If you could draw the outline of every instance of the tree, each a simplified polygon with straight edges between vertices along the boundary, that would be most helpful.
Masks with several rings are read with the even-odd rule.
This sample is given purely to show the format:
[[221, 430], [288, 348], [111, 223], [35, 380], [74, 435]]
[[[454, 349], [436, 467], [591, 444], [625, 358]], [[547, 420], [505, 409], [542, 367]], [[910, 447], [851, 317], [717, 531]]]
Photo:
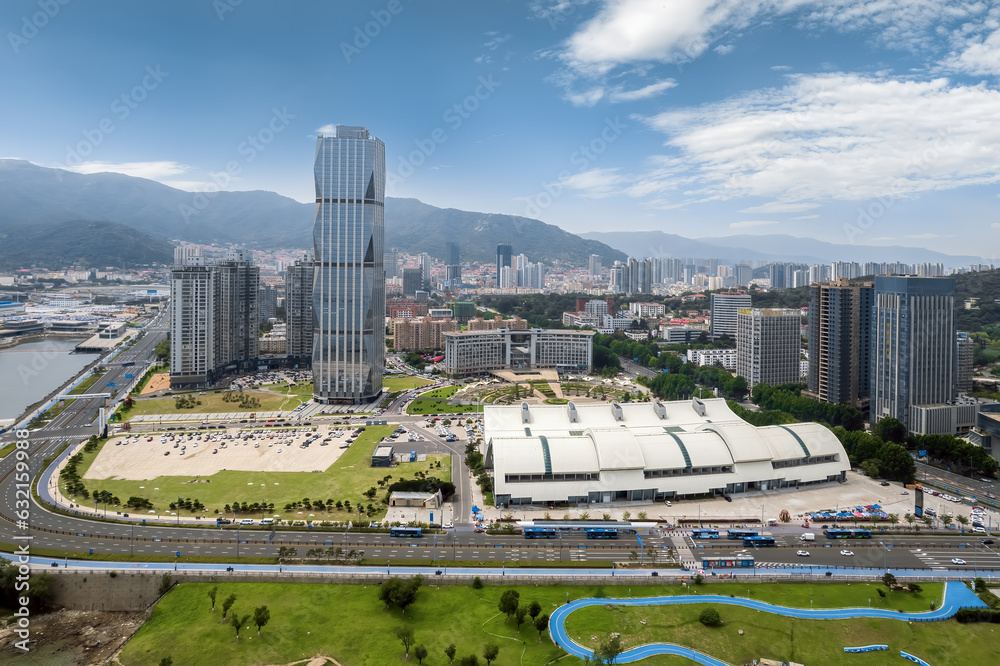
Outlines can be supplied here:
[[954, 521], [951, 515], [947, 514], [946, 514], [941, 517], [942, 523], [946, 526], [948, 526], [954, 522]]
[[714, 627], [723, 625], [721, 616], [717, 610], [713, 607], [706, 607], [701, 613], [699, 617], [699, 621], [706, 626]]
[[229, 610], [235, 602], [237, 598], [235, 594], [230, 594], [223, 602], [222, 606], [223, 612], [223, 619], [225, 619], [227, 615]]
[[461, 666], [479, 666], [479, 661], [477, 655], [473, 654], [462, 658], [461, 662]]
[[528, 613], [528, 609], [523, 606], [519, 606], [515, 611], [514, 616], [516, 624], [517, 630], [518, 635], [519, 633], [519, 629], [521, 624], [523, 624]]
[[263, 605], [254, 609], [253, 617], [253, 621], [258, 630], [257, 633], [259, 637], [262, 627], [268, 623], [270, 618], [270, 613], [267, 606]]
[[453, 642], [446, 647], [444, 651], [449, 660], [449, 664], [453, 664], [457, 649]]
[[498, 606], [498, 610], [506, 615], [508, 620], [514, 615], [518, 608], [519, 602], [519, 593], [513, 589], [508, 589], [502, 593]]
[[483, 648], [483, 655], [487, 662], [487, 666], [488, 666], [497, 658], [499, 651], [499, 646], [495, 644], [491, 643], [486, 643]]
[[904, 442], [908, 431], [905, 425], [901, 423], [898, 419], [891, 417], [880, 419], [871, 429], [872, 434], [879, 438], [884, 442], [891, 442], [899, 444]]
[[538, 617], [541, 612], [542, 608], [540, 604], [537, 600], [533, 600], [528, 607], [528, 611], [529, 615], [533, 621]]
[[894, 575], [888, 572], [886, 572], [882, 577], [882, 582], [886, 587], [890, 587], [896, 583], [896, 579]]
[[161, 596], [165, 594], [169, 591], [172, 586], [172, 576], [168, 573], [164, 573], [161, 578], [161, 581], [158, 590], [158, 594]]
[[600, 644], [594, 656], [600, 659], [607, 664], [614, 664], [617, 658], [624, 650], [619, 635], [613, 635]]
[[208, 592], [208, 597], [210, 598], [212, 605], [210, 611], [214, 613], [218, 588], [218, 586], [213, 586]]
[[235, 630], [236, 634], [236, 638], [238, 641], [240, 631], [243, 625], [250, 620], [250, 614], [246, 615], [242, 618], [239, 618], [237, 613], [235, 611], [231, 617], [231, 625]]
[[967, 517], [961, 514], [960, 514], [955, 517], [958, 522], [963, 526], [963, 529], [967, 524], [968, 526], [969, 521]]
[[414, 643], [414, 632], [411, 626], [400, 626], [395, 628], [394, 633], [397, 638], [402, 644], [404, 647], [406, 657], [408, 658], [410, 646]]
[[543, 614], [534, 619], [534, 625], [539, 634], [539, 640], [543, 632], [547, 629], [549, 621], [549, 614]]
[[173, 664], [172, 657], [168, 656], [166, 656], [161, 659], [159, 663], [159, 666], [173, 666]]
[[418, 659], [418, 664], [422, 664], [422, 660], [428, 656], [428, 651], [426, 647], [422, 644], [415, 647], [414, 652], [415, 657]]

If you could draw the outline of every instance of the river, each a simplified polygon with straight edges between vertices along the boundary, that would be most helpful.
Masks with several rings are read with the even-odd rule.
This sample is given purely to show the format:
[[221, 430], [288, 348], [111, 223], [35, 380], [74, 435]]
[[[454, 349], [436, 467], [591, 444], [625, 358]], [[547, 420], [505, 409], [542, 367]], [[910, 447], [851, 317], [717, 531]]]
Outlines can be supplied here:
[[17, 418], [28, 406], [42, 399], [74, 376], [97, 358], [96, 354], [75, 354], [71, 353], [82, 338], [49, 337], [0, 349], [0, 420]]

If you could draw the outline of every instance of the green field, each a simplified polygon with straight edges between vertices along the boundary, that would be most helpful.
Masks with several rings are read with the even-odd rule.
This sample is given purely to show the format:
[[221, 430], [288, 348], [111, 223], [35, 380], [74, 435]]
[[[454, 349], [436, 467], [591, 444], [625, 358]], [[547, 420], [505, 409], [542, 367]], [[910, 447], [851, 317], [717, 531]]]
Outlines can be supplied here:
[[[288, 520], [308, 518], [309, 510], [300, 516], [296, 511], [286, 515], [283, 509], [286, 504], [306, 498], [317, 499], [349, 500], [354, 505], [360, 500], [377, 505], [384, 491], [380, 491], [373, 501], [362, 494], [389, 473], [395, 480], [414, 476], [415, 471], [422, 471], [445, 481], [451, 481], [450, 455], [427, 455], [427, 462], [402, 464], [394, 468], [371, 468], [370, 461], [376, 443], [394, 430], [394, 426], [369, 426], [335, 463], [322, 473], [224, 471], [197, 480], [187, 476], [161, 476], [141, 481], [110, 479], [83, 479], [89, 491], [108, 490], [123, 501], [132, 496], [148, 498], [160, 511], [167, 511], [169, 504], [181, 497], [196, 499], [203, 503], [207, 509], [194, 515], [215, 516], [215, 508], [222, 512], [225, 505], [240, 502], [252, 503], [266, 500], [274, 505], [275, 513]], [[347, 512], [334, 510], [327, 515], [314, 511], [316, 519], [346, 521], [351, 517]], [[84, 455], [84, 460], [78, 468], [82, 478], [96, 456], [96, 452]], [[442, 467], [431, 468], [440, 459]]]
[[267, 387], [267, 390], [285, 395], [286, 397], [285, 401], [281, 403], [277, 409], [283, 411], [294, 409], [303, 403], [307, 403], [311, 401], [313, 394], [313, 386], [312, 382], [304, 382], [297, 384], [285, 384]]
[[[398, 625], [413, 628], [416, 645], [426, 645], [429, 655], [422, 663], [437, 666], [449, 663], [443, 651], [450, 642], [457, 646], [457, 661], [475, 651], [482, 662], [482, 645], [489, 641], [501, 647], [496, 666], [551, 663], [565, 653], [526, 624], [518, 631], [496, 608], [505, 587], [433, 586], [433, 575], [405, 613], [386, 609], [378, 599], [376, 585], [345, 585], [254, 583], [219, 583], [216, 613], [210, 613], [209, 583], [185, 583], [175, 588], [153, 609], [152, 616], [123, 650], [120, 662], [126, 666], [154, 664], [169, 655], [175, 664], [279, 664], [326, 654], [346, 666], [375, 666], [417, 663], [412, 649], [408, 660], [392, 632]], [[593, 607], [574, 612], [567, 621], [568, 631], [583, 645], [593, 645], [617, 630], [628, 646], [644, 642], [678, 641], [733, 663], [748, 663], [754, 658], [793, 659], [806, 665], [903, 663], [897, 657], [886, 659], [903, 648], [935, 665], [996, 663], [999, 648], [992, 625], [949, 622], [914, 623], [886, 620], [816, 621], [795, 620], [735, 607], [717, 606], [726, 624], [710, 630], [696, 621], [701, 605], [620, 609], [612, 606]], [[833, 585], [817, 584], [770, 584], [751, 586], [753, 598], [793, 605], [813, 599], [815, 605], [867, 605], [868, 594], [877, 597], [871, 584]], [[568, 599], [609, 596], [646, 596], [688, 593], [678, 586], [598, 587], [545, 585], [516, 587], [522, 606], [537, 600], [547, 614]], [[232, 627], [221, 623], [221, 601], [231, 593], [238, 597], [233, 607], [241, 617], [266, 604], [272, 617], [259, 638], [253, 626], [236, 641]], [[889, 608], [923, 609], [941, 593], [941, 584], [928, 584], [921, 596], [895, 592], [886, 603]], [[845, 654], [843, 646], [889, 643], [890, 653]], [[638, 663], [678, 666], [692, 662], [675, 657], [656, 656]], [[706, 593], [745, 592], [745, 586], [716, 584], [698, 588]], [[577, 658], [564, 657], [559, 664], [581, 664]]]
[[106, 373], [100, 372], [102, 373], [95, 373], [89, 376], [78, 385], [68, 392], [68, 394], [77, 394], [75, 395], [83, 394]]
[[12, 442], [0, 448], [0, 459], [5, 457], [12, 452], [13, 452], [16, 446], [16, 443]]
[[[619, 632], [626, 648], [649, 643], [668, 642], [692, 648], [734, 664], [746, 663], [760, 657], [806, 664], [875, 664], [896, 663], [897, 659], [887, 659], [887, 655], [897, 655], [901, 649], [917, 655], [934, 665], [995, 663], [1000, 655], [1000, 645], [989, 625], [962, 625], [953, 621], [924, 623], [874, 619], [844, 620], [798, 620], [739, 607], [709, 604], [718, 610], [725, 624], [717, 628], [704, 627], [697, 619], [705, 604], [688, 606], [626, 607], [589, 607], [571, 614], [566, 623], [568, 634], [581, 645], [595, 645], [590, 636], [604, 637], [613, 632]], [[808, 607], [810, 597], [814, 607], [866, 607], [870, 598], [873, 607], [926, 611], [931, 600], [940, 600], [941, 584], [927, 584], [924, 591], [916, 595], [894, 591], [886, 601], [877, 596], [873, 584], [831, 585], [805, 585], [785, 584], [750, 587], [753, 597], [784, 605]], [[862, 646], [872, 644], [888, 644], [889, 652], [850, 654], [842, 652], [844, 646]], [[734, 584], [700, 588], [707, 594], [732, 589], [734, 594], [746, 595], [746, 587]], [[641, 662], [645, 664], [692, 663], [659, 655]]]
[[393, 376], [384, 377], [383, 384], [384, 389], [391, 392], [397, 392], [428, 385], [434, 382], [425, 378], [402, 375], [397, 375]]
[[[187, 394], [202, 402], [192, 408], [185, 408], [179, 409], [175, 407], [175, 400], [173, 396], [144, 399], [135, 399], [133, 407], [124, 414], [128, 418], [137, 415], [194, 414], [217, 413], [271, 411], [283, 410], [282, 405], [290, 401], [286, 396], [276, 395], [270, 391], [250, 391], [245, 393], [260, 400], [260, 405], [250, 409], [241, 409], [238, 401], [227, 401], [223, 399], [224, 393], [205, 392], [205, 395]], [[295, 398], [284, 409], [290, 409], [298, 405], [302, 401]]]
[[481, 411], [481, 407], [477, 405], [457, 405], [449, 404], [448, 400], [458, 392], [459, 388], [455, 386], [450, 386], [432, 390], [422, 394], [407, 405], [407, 413], [413, 415], [429, 415], [445, 413], [469, 413]]

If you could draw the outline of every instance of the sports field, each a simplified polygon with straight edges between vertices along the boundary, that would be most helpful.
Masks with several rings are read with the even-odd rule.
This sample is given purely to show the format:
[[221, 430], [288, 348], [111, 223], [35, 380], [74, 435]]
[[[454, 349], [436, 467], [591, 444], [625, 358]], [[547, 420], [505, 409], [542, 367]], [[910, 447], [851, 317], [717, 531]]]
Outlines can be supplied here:
[[[434, 666], [449, 664], [443, 649], [451, 642], [457, 646], [456, 661], [475, 652], [483, 663], [482, 646], [491, 641], [500, 647], [496, 666], [552, 663], [564, 653], [526, 623], [520, 631], [498, 611], [497, 604], [506, 587], [434, 586], [432, 578], [419, 590], [416, 602], [403, 613], [396, 609], [387, 610], [378, 599], [375, 585], [340, 585], [219, 582], [217, 602], [235, 593], [235, 609], [241, 617], [260, 605], [268, 605], [271, 619], [258, 638], [254, 626], [236, 641], [233, 628], [220, 622], [221, 608], [211, 614], [207, 583], [185, 583], [175, 588], [156, 606], [150, 619], [123, 650], [120, 661], [126, 666], [154, 664], [169, 655], [175, 664], [284, 664], [321, 655], [332, 657], [344, 666], [377, 666], [416, 663], [412, 646], [409, 660], [392, 632], [401, 625], [414, 629], [415, 645], [425, 645], [429, 655], [422, 663]], [[718, 607], [726, 624], [719, 628], [704, 627], [697, 620], [701, 605], [634, 609], [636, 617], [618, 608], [600, 606], [574, 613], [567, 622], [576, 641], [595, 646], [613, 631], [621, 632], [622, 641], [630, 645], [645, 641], [679, 641], [735, 664], [748, 663], [754, 658], [791, 659], [808, 665], [905, 663], [896, 656], [902, 648], [936, 665], [997, 663], [999, 645], [991, 624], [961, 625], [954, 621], [924, 623], [884, 620], [817, 621], [792, 620], [754, 611], [739, 615], [733, 607]], [[752, 597], [775, 603], [831, 604], [835, 606], [867, 605], [868, 595], [876, 596], [873, 584], [763, 584], [750, 587]], [[546, 585], [517, 587], [521, 606], [536, 600], [547, 614], [566, 601], [585, 597], [687, 594], [680, 586], [598, 587]], [[941, 584], [926, 584], [920, 599], [892, 594], [885, 603], [890, 608], [926, 610], [930, 599], [940, 599]], [[894, 652], [844, 654], [842, 647], [886, 642]], [[657, 656], [638, 663], [661, 666], [689, 666], [692, 662], [674, 657]], [[713, 584], [701, 588], [707, 593], [746, 593], [746, 586]], [[558, 664], [582, 664], [580, 659], [565, 656]]]
[[[395, 425], [369, 427], [346, 449], [340, 451], [337, 438], [328, 447], [321, 447], [317, 441], [304, 450], [295, 445], [277, 455], [275, 447], [266, 448], [268, 453], [257, 458], [261, 467], [257, 471], [228, 469], [209, 474], [178, 473], [177, 450], [170, 448], [171, 456], [161, 455], [167, 447], [159, 443], [159, 435], [153, 441], [115, 448], [113, 441], [106, 442], [98, 453], [84, 454], [84, 461], [78, 468], [89, 490], [108, 490], [124, 501], [131, 496], [147, 498], [162, 512], [180, 497], [196, 499], [205, 505], [205, 510], [195, 515], [213, 516], [216, 508], [221, 512], [226, 504], [264, 502], [272, 503], [283, 520], [306, 519], [309, 515], [284, 515], [283, 505], [309, 497], [313, 500], [347, 500], [356, 505], [358, 501], [377, 503], [362, 494], [389, 474], [393, 479], [414, 478], [415, 472], [421, 471], [446, 481], [451, 481], [450, 455], [428, 455], [426, 462], [404, 463], [392, 468], [371, 468], [370, 462], [376, 443], [394, 430]], [[154, 447], [145, 466], [147, 479], [116, 479], [114, 465], [102, 462], [98, 472], [104, 479], [88, 478], [94, 460], [110, 446], [119, 450], [110, 455], [123, 455], [122, 450], [150, 446]], [[323, 450], [329, 452], [320, 455], [337, 456], [326, 468], [303, 472], [275, 470], [274, 463], [281, 457], [282, 464], [291, 466], [297, 456], [312, 456]], [[346, 520], [347, 513], [326, 515], [318, 512], [314, 519]], [[219, 458], [225, 451], [214, 454], [209, 449], [197, 455]], [[166, 458], [172, 459], [166, 474], [162, 474]], [[252, 445], [244, 447], [242, 443], [232, 449], [255, 450]], [[189, 443], [185, 459], [195, 450]], [[326, 436], [325, 427], [319, 430]], [[434, 466], [440, 460], [441, 468]]]

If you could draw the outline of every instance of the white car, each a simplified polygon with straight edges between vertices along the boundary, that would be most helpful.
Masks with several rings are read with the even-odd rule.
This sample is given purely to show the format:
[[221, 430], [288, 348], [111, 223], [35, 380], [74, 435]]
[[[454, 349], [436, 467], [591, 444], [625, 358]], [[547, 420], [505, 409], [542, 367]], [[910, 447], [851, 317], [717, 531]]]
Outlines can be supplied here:
[[810, 555], [809, 551], [803, 550], [798, 550], [796, 554], [798, 556], [802, 557], [806, 557], [810, 556]]
[[965, 565], [966, 563], [967, 562], [963, 559], [959, 558], [952, 558], [951, 563], [958, 565]]
[[444, 523], [442, 527], [445, 529], [452, 529], [454, 528], [454, 524], [450, 522], [446, 523]]
[[976, 533], [986, 533], [986, 532], [985, 528], [981, 527], [974, 527], [973, 526], [972, 531]]
[[841, 550], [840, 553], [843, 556], [852, 556], [854, 555], [853, 551], [849, 550]]

